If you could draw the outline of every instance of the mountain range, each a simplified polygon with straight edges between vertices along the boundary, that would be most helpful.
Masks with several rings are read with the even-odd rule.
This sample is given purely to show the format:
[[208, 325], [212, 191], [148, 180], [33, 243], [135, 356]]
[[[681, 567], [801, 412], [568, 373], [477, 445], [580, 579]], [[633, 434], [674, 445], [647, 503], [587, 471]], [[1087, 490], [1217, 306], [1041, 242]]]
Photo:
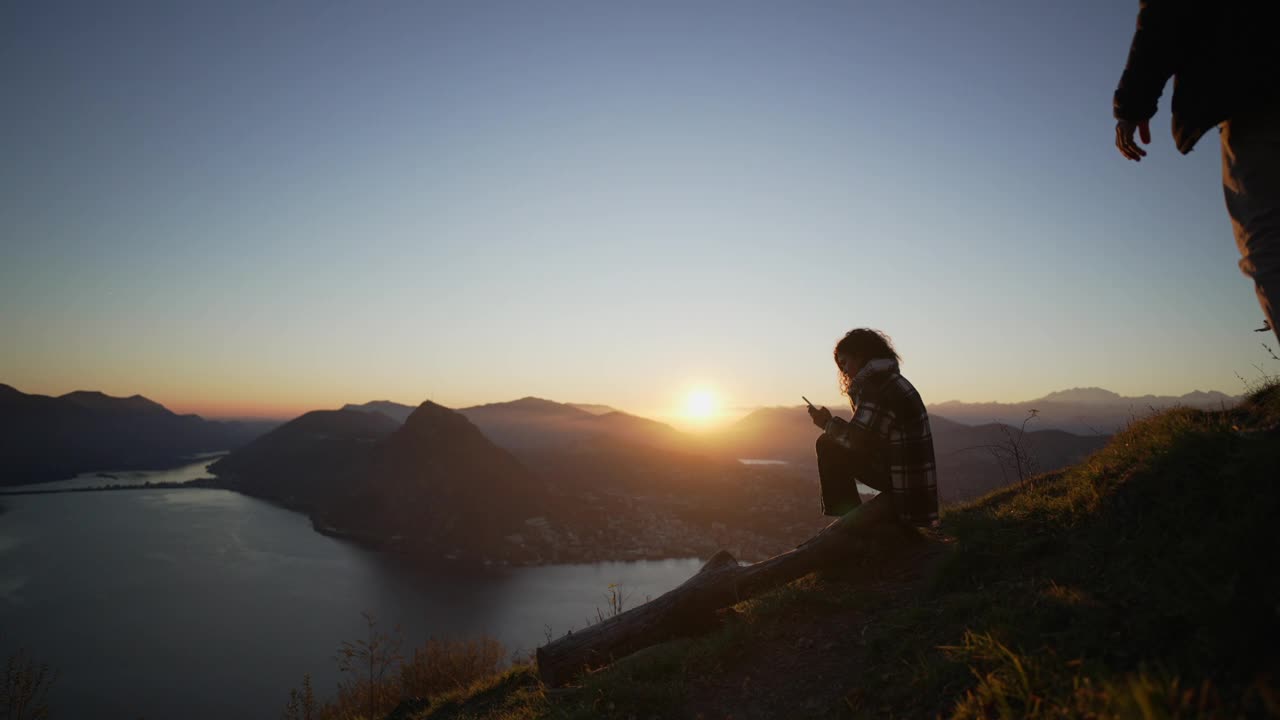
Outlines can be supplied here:
[[[818, 434], [803, 407], [756, 410], [719, 434], [690, 436], [660, 423], [615, 411], [593, 414], [569, 404], [528, 397], [513, 401], [452, 410], [427, 402], [417, 408], [381, 401], [306, 414], [211, 466], [224, 486], [307, 511], [321, 530], [440, 555], [512, 562], [557, 562], [699, 554], [730, 546], [746, 557], [763, 558], [801, 542], [826, 521], [819, 513], [813, 444]], [[1050, 429], [1023, 433], [997, 423], [970, 427], [936, 416], [932, 419], [943, 500], [970, 498], [1011, 482], [1017, 472], [997, 452], [1015, 440], [1036, 459], [1036, 470], [1051, 470], [1079, 460], [1106, 441]], [[781, 465], [743, 465], [741, 458], [769, 459]]]
[[[116, 398], [82, 391], [55, 398], [23, 394], [0, 385], [0, 416], [5, 422], [0, 467], [8, 484], [54, 478], [87, 470], [148, 466], [206, 450], [233, 450], [211, 466], [216, 485], [271, 500], [309, 514], [318, 530], [430, 554], [510, 562], [564, 562], [702, 554], [727, 546], [743, 557], [764, 558], [808, 537], [820, 524], [813, 444], [818, 436], [803, 406], [758, 409], [720, 431], [696, 435], [606, 406], [562, 403], [531, 397], [452, 410], [428, 401], [416, 407], [383, 400], [309, 412], [273, 429], [244, 423], [219, 423], [173, 413], [144, 397]], [[1060, 392], [1030, 403], [994, 404], [943, 403], [930, 409], [943, 501], [968, 499], [1010, 482], [1021, 468], [1011, 466], [1006, 451], [1014, 444], [1033, 458], [1034, 470], [1049, 471], [1078, 461], [1103, 445], [1105, 436], [1076, 434], [1052, 427], [1055, 409], [1080, 414], [1123, 413], [1138, 400], [1090, 387]], [[1228, 403], [1227, 395], [1198, 393], [1178, 398], [1146, 398], [1149, 404]], [[1021, 413], [1035, 407], [1038, 415], [1023, 427]], [[742, 464], [741, 459], [770, 460], [776, 464]], [[980, 419], [976, 425], [956, 421], [954, 416]], [[993, 421], [1001, 412], [1010, 422]]]
[[730, 458], [671, 447], [692, 440], [664, 424], [614, 411], [594, 415], [570, 405], [534, 398], [454, 410], [425, 401], [400, 424], [391, 418], [405, 409], [378, 402], [303, 415], [211, 465], [217, 485], [275, 501], [310, 514], [318, 530], [434, 556], [517, 563], [574, 562], [647, 557], [697, 556], [727, 545], [746, 557], [763, 558], [798, 543], [824, 524], [811, 483], [787, 470], [747, 467]]
[[[718, 432], [702, 435], [688, 435], [662, 423], [617, 412], [594, 416], [567, 404], [529, 397], [514, 401], [459, 409], [487, 436], [528, 464], [559, 467], [561, 477], [584, 471], [585, 466], [613, 464], [615, 476], [624, 476], [637, 460], [607, 463], [599, 457], [639, 447], [663, 450], [731, 462], [746, 458], [786, 462], [797, 476], [816, 484], [817, 472], [814, 451], [817, 432], [803, 406], [758, 409]], [[990, 422], [970, 426], [933, 413], [931, 422], [940, 477], [940, 492], [944, 501], [966, 500], [1008, 483], [1010, 474], [1016, 471], [1003, 456], [1014, 438], [1028, 451], [1038, 471], [1051, 471], [1078, 461], [1104, 444], [1105, 436], [1083, 435], [1031, 425], [1023, 431], [1019, 426]], [[347, 409], [401, 416], [408, 406], [375, 402], [362, 405], [347, 405]], [[571, 472], [565, 463], [577, 468]]]
[[321, 531], [425, 554], [522, 562], [541, 562], [549, 542], [508, 541], [508, 536], [550, 526], [550, 521], [538, 515], [539, 509], [551, 505], [549, 488], [509, 454], [493, 444], [463, 415], [428, 401], [412, 411], [401, 424], [382, 413], [348, 409], [310, 412], [270, 432], [209, 466], [222, 486], [307, 512]]
[[[618, 440], [667, 449], [692, 450], [698, 445], [696, 438], [657, 421], [615, 410], [606, 406], [569, 404], [533, 397], [525, 397], [518, 400], [460, 408], [458, 412], [472, 421], [499, 446], [509, 449], [538, 449], [550, 447], [568, 448], [591, 444], [603, 439]], [[402, 422], [415, 408], [388, 401], [374, 401], [360, 405], [347, 404], [344, 409], [380, 413]]]
[[56, 397], [23, 393], [8, 385], [0, 384], [0, 486], [64, 479], [85, 471], [155, 469], [177, 465], [192, 454], [238, 448], [278, 422], [222, 422], [206, 420], [196, 415], [179, 415], [140, 395], [122, 398], [91, 391], [75, 391]]
[[1217, 410], [1235, 405], [1241, 398], [1214, 391], [1195, 391], [1179, 396], [1158, 396], [1150, 395], [1127, 397], [1098, 387], [1087, 387], [1057, 391], [1035, 400], [1011, 403], [968, 403], [950, 401], [928, 406], [930, 412], [966, 424], [1002, 423], [1019, 427], [1035, 410], [1035, 419], [1028, 422], [1027, 429], [1057, 429], [1079, 434], [1100, 435], [1114, 434], [1134, 420], [1174, 406], [1183, 406], [1209, 410]]

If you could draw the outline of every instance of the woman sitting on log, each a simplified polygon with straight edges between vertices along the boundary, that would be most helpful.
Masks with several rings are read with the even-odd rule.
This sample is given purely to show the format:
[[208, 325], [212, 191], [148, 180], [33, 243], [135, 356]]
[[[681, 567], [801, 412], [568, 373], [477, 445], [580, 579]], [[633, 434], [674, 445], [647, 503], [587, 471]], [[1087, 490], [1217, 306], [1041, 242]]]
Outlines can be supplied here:
[[899, 373], [899, 358], [886, 334], [876, 330], [860, 328], [849, 331], [835, 346], [833, 355], [838, 369], [841, 389], [850, 399], [854, 417], [849, 421], [834, 416], [827, 408], [809, 407], [810, 416], [823, 433], [816, 442], [823, 511], [826, 515], [841, 516], [861, 504], [857, 481], [881, 492], [891, 493], [899, 519], [915, 525], [932, 525], [938, 520], [938, 505], [935, 457], [927, 410], [916, 388]]

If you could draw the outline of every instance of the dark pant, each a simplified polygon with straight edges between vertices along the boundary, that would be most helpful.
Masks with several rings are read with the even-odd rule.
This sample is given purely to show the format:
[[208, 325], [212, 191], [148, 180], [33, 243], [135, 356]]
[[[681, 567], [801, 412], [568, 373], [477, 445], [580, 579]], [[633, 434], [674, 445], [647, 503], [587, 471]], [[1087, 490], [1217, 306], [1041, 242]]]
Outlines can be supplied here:
[[891, 480], [887, 465], [864, 458], [836, 442], [831, 436], [824, 434], [818, 437], [816, 446], [821, 490], [822, 511], [825, 516], [840, 516], [859, 506], [861, 501], [857, 488], [858, 482], [881, 492], [891, 492]]
[[1223, 183], [1227, 206], [1241, 257], [1239, 265], [1244, 274], [1254, 281], [1258, 302], [1280, 342], [1280, 105], [1234, 118], [1222, 125]]

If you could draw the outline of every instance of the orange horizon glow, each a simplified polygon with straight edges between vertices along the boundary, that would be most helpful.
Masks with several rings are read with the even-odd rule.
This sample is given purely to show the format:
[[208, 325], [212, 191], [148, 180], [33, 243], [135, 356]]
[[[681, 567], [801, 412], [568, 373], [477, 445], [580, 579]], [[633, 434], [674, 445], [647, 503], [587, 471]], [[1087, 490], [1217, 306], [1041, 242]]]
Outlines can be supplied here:
[[155, 400], [178, 415], [193, 414], [209, 420], [289, 420], [314, 410], [337, 409], [342, 406], [328, 407], [287, 405], [273, 405], [251, 404], [240, 402], [198, 403], [167, 403]]

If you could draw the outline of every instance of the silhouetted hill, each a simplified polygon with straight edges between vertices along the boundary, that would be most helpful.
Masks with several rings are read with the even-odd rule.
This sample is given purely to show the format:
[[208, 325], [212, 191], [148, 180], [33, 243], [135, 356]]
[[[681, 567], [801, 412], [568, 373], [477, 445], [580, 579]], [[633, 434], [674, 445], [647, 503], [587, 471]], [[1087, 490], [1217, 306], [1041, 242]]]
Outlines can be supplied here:
[[[608, 438], [671, 450], [707, 450], [700, 441], [665, 423], [616, 410], [606, 405], [570, 404], [537, 397], [523, 397], [518, 400], [477, 405], [457, 410], [498, 446], [513, 450], [529, 450], [533, 448], [575, 447]], [[414, 409], [407, 405], [381, 400], [358, 405], [345, 405], [343, 409], [383, 414], [403, 422]]]
[[527, 396], [519, 400], [464, 408], [459, 411], [477, 425], [486, 436], [502, 447], [514, 450], [528, 449], [571, 448], [589, 446], [601, 439], [607, 438], [664, 448], [692, 448], [696, 443], [686, 435], [663, 423], [618, 411], [596, 414], [571, 405]]
[[544, 483], [504, 450], [491, 443], [465, 416], [434, 403], [424, 402], [401, 424], [381, 413], [349, 409], [310, 412], [210, 466], [220, 485], [308, 512], [321, 531], [429, 555], [531, 562], [541, 561], [554, 531], [551, 515], [551, 496]]
[[462, 409], [458, 412], [467, 411], [477, 412], [490, 411], [495, 411], [507, 413], [522, 412], [533, 414], [543, 417], [555, 416], [571, 418], [576, 418], [590, 414], [571, 405], [532, 396], [527, 396], [516, 400], [485, 404]]
[[325, 507], [360, 481], [372, 460], [376, 443], [389, 436], [401, 426], [381, 413], [346, 410], [308, 412], [220, 459], [210, 466], [210, 471], [248, 494], [275, 500], [291, 507], [307, 510]]
[[569, 405], [533, 397], [526, 397], [518, 400], [463, 408], [459, 411], [478, 426], [492, 441], [505, 448], [551, 447], [573, 446], [600, 433], [594, 428], [597, 416]]
[[617, 409], [607, 405], [586, 403], [569, 403], [570, 406], [596, 415], [602, 415], [614, 412], [619, 412]]
[[663, 448], [688, 450], [697, 448], [699, 444], [697, 440], [665, 423], [619, 411], [597, 415], [597, 424], [607, 436], [629, 442]]
[[173, 466], [196, 453], [232, 449], [242, 446], [266, 429], [260, 423], [207, 421], [195, 415], [178, 415], [139, 394], [124, 399], [90, 391], [78, 391], [55, 397], [22, 393], [9, 385], [0, 385], [0, 485], [22, 484], [68, 478], [85, 471], [145, 469]]
[[1076, 404], [1115, 404], [1124, 402], [1124, 398], [1118, 394], [1098, 387], [1090, 387], [1088, 388], [1072, 388], [1067, 390], [1052, 392], [1036, 401], [1043, 402], [1056, 402]]
[[936, 456], [939, 469], [940, 496], [944, 501], [951, 502], [970, 499], [1006, 485], [1018, 479], [1017, 467], [1008, 454], [1011, 443], [1016, 442], [1028, 453], [1031, 461], [1024, 469], [1033, 473], [1053, 471], [1079, 462], [1106, 444], [1110, 436], [1078, 435], [1059, 430], [1039, 430], [1029, 423], [1024, 434], [1015, 426], [993, 423], [973, 427], [947, 421], [943, 423], [933, 422]]
[[1019, 426], [1031, 410], [1036, 409], [1038, 416], [1033, 425], [1038, 429], [1057, 429], [1079, 434], [1113, 434], [1133, 421], [1147, 416], [1157, 411], [1177, 406], [1214, 410], [1235, 406], [1239, 398], [1215, 391], [1206, 392], [1196, 391], [1179, 396], [1155, 396], [1125, 397], [1101, 388], [1091, 387], [1057, 391], [1038, 399], [1015, 403], [968, 403], [950, 401], [930, 406], [930, 410], [966, 424], [982, 424], [996, 422]]
[[112, 397], [97, 391], [75, 391], [60, 396], [59, 399], [93, 410], [106, 413], [115, 413], [124, 415], [135, 414], [174, 415], [161, 405], [140, 395], [134, 395], [127, 398]]
[[271, 499], [309, 513], [318, 530], [433, 556], [526, 563], [594, 561], [647, 557], [687, 557], [728, 545], [744, 557], [759, 559], [794, 545], [824, 523], [814, 485], [786, 469], [745, 467], [734, 461], [642, 443], [676, 432], [663, 424], [623, 413], [594, 416], [576, 408], [535, 398], [472, 409], [495, 427], [500, 437], [539, 441], [507, 451], [464, 414], [426, 401], [400, 425], [380, 412], [351, 409], [311, 412], [212, 465], [220, 486]]
[[758, 409], [707, 438], [727, 454], [740, 458], [780, 460], [795, 463], [808, 463], [814, 461], [815, 445], [820, 430], [813, 424], [804, 406], [796, 407], [771, 407]]
[[462, 414], [428, 401], [422, 404], [378, 449], [368, 478], [346, 502], [320, 515], [322, 520], [359, 535], [398, 536], [417, 549], [439, 553], [528, 560], [537, 560], [539, 542], [533, 537], [551, 512], [549, 488], [507, 452], [493, 444]]
[[[593, 413], [569, 404], [560, 403], [530, 396], [513, 401], [468, 407], [457, 411], [476, 423], [489, 438], [501, 446], [509, 448], [560, 446], [573, 445], [602, 432], [593, 419], [603, 413]], [[374, 401], [359, 405], [349, 404], [343, 408], [367, 412], [380, 412], [402, 423], [418, 408], [387, 401]]]
[[1234, 405], [1241, 399], [1216, 391], [1203, 392], [1198, 390], [1179, 396], [1160, 396], [1150, 395], [1126, 397], [1105, 389], [1094, 387], [1087, 388], [1073, 388], [1066, 390], [1053, 392], [1032, 402], [1046, 402], [1070, 404], [1099, 405], [1117, 405], [1150, 404], [1159, 407], [1178, 405], [1193, 407], [1209, 404], [1216, 406], [1220, 404]]
[[378, 412], [394, 420], [398, 423], [404, 423], [416, 408], [411, 406], [389, 401], [372, 401], [360, 405], [348, 404], [341, 409], [365, 412]]

